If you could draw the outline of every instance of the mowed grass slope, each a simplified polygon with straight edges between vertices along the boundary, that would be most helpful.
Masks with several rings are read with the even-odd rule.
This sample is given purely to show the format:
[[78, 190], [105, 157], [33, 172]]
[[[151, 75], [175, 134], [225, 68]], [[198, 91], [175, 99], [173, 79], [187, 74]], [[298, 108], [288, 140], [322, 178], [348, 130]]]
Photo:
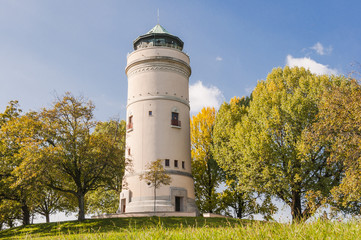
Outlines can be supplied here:
[[321, 221], [312, 223], [286, 224], [219, 218], [182, 218], [170, 217], [162, 218], [156, 217], [146, 218], [97, 219], [81, 222], [74, 221], [46, 224], [36, 224], [24, 227], [18, 227], [0, 232], [0, 238], [7, 239], [116, 239], [223, 239], [347, 239], [361, 239], [361, 222], [355, 221], [345, 223], [325, 221]]
[[233, 227], [252, 222], [248, 220], [241, 220], [229, 218], [214, 218], [192, 217], [138, 217], [134, 218], [119, 218], [97, 219], [89, 219], [82, 222], [76, 221], [57, 222], [27, 225], [1, 231], [0, 234], [0, 238], [9, 238], [29, 236], [35, 237], [48, 236], [58, 236], [62, 234], [106, 233], [110, 232], [129, 231], [135, 231], [145, 229], [160, 228], [167, 229], [188, 228], [186, 227], [199, 228], [206, 227], [211, 228], [215, 228], [228, 226]]

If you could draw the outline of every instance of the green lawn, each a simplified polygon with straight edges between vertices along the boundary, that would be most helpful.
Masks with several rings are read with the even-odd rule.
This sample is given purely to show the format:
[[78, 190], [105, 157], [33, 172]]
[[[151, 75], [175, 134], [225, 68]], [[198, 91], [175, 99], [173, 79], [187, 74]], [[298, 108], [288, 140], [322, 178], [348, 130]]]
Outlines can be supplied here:
[[74, 221], [45, 224], [37, 224], [5, 230], [0, 232], [0, 238], [5, 239], [95, 239], [361, 239], [361, 222], [356, 221], [347, 223], [329, 222], [323, 221], [312, 223], [288, 224], [270, 223], [255, 221], [217, 218], [189, 217], [185, 218], [169, 217], [153, 217], [149, 218], [135, 218], [101, 219], [88, 220], [81, 222]]

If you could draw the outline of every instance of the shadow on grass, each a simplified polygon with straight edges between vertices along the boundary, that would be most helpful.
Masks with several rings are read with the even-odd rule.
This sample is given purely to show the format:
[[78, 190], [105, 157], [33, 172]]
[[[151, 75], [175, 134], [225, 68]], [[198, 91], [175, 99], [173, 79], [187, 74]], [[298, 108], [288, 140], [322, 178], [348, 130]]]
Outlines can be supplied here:
[[88, 219], [81, 222], [77, 221], [58, 222], [27, 225], [1, 231], [0, 234], [0, 238], [8, 239], [11, 238], [31, 235], [35, 237], [50, 236], [65, 234], [101, 233], [114, 231], [115, 232], [132, 229], [140, 229], [156, 227], [160, 227], [168, 229], [172, 229], [188, 227], [197, 228], [207, 226], [212, 228], [229, 226], [232, 227], [246, 224], [252, 221], [247, 220], [242, 220], [227, 218], [214, 218], [192, 217], [137, 217], [133, 218], [119, 218], [97, 219]]

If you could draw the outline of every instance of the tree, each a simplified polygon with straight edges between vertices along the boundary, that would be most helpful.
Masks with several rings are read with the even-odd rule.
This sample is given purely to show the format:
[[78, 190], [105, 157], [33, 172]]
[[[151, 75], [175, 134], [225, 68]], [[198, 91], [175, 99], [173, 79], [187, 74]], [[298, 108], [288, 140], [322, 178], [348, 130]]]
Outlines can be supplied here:
[[221, 106], [217, 114], [213, 131], [213, 139], [214, 143], [213, 152], [215, 159], [224, 172], [226, 181], [225, 182], [226, 189], [219, 195], [222, 207], [228, 213], [229, 208], [233, 209], [234, 215], [238, 218], [243, 218], [248, 217], [254, 214], [261, 213], [269, 217], [269, 214], [277, 210], [270, 200], [270, 196], [263, 196], [260, 198], [253, 188], [248, 188], [248, 186], [243, 183], [243, 178], [233, 173], [237, 171], [237, 161], [241, 161], [242, 156], [236, 151], [230, 141], [234, 134], [236, 125], [241, 123], [242, 119], [247, 113], [247, 107], [249, 106], [250, 98], [248, 97], [243, 97], [241, 98], [235, 97], [230, 100], [230, 103], [224, 102]]
[[[226, 174], [227, 179], [225, 183], [225, 190], [219, 194], [220, 201], [223, 209], [227, 215], [232, 215], [235, 217], [240, 219], [245, 218], [253, 218], [253, 214], [262, 214], [266, 220], [271, 219], [271, 214], [276, 212], [277, 210], [276, 206], [272, 202], [271, 196], [269, 195], [258, 197], [257, 193], [252, 191], [243, 191], [242, 186], [239, 181], [236, 177], [229, 174]], [[228, 211], [233, 210], [233, 215]]]
[[237, 177], [247, 180], [244, 184], [255, 189], [259, 192], [270, 194], [285, 202], [291, 209], [292, 218], [296, 221], [307, 219], [318, 208], [322, 205], [324, 199], [328, 197], [333, 186], [338, 186], [342, 170], [340, 164], [327, 164], [329, 153], [326, 145], [316, 145], [306, 151], [302, 150], [303, 143], [308, 140], [301, 137], [308, 132], [316, 120], [316, 116], [319, 111], [319, 101], [323, 93], [329, 91], [330, 87], [346, 80], [344, 78], [324, 75], [318, 76], [303, 68], [294, 67], [294, 68], [285, 67], [284, 69], [278, 68], [273, 70], [267, 77], [267, 81], [260, 81], [252, 94], [252, 98], [247, 115], [243, 118], [242, 123], [236, 126], [234, 138], [231, 139], [231, 143], [240, 156], [235, 163]]
[[125, 150], [125, 140], [126, 130], [125, 126], [126, 124], [124, 120], [110, 120], [110, 121], [98, 123], [95, 132], [105, 134], [113, 138], [113, 143], [122, 153], [118, 162], [113, 162], [117, 164], [112, 167], [112, 171], [108, 173], [108, 177], [104, 179], [101, 187], [94, 191], [89, 192], [87, 199], [88, 204], [87, 211], [88, 213], [103, 214], [108, 214], [116, 212], [119, 206], [119, 197], [122, 190], [122, 180], [124, 175], [124, 171], [129, 162], [125, 158], [124, 152]]
[[354, 80], [351, 80], [343, 85], [333, 87], [331, 91], [325, 93], [320, 104], [320, 111], [318, 115], [318, 121], [307, 135], [308, 141], [306, 147], [322, 143], [327, 141], [331, 154], [328, 160], [330, 164], [342, 164], [344, 171], [340, 185], [335, 186], [332, 190], [332, 197], [329, 202], [338, 209], [350, 214], [360, 214], [361, 184], [361, 115], [361, 85]]
[[72, 206], [63, 194], [61, 194], [53, 189], [46, 187], [48, 186], [43, 186], [41, 190], [37, 192], [37, 193], [39, 200], [34, 209], [34, 212], [39, 214], [45, 217], [47, 223], [51, 222], [50, 221], [50, 215], [60, 211], [69, 210], [69, 209], [74, 210]]
[[221, 169], [214, 158], [212, 149], [213, 147], [213, 129], [215, 122], [216, 110], [208, 107], [202, 109], [200, 113], [199, 113], [191, 119], [190, 127], [191, 131], [191, 145], [192, 167], [192, 173], [194, 180], [196, 200], [196, 203], [200, 212], [208, 212], [213, 213], [221, 210], [217, 197], [218, 195], [216, 191], [217, 188], [222, 181], [223, 177], [223, 173]]
[[[34, 196], [39, 186], [35, 180], [30, 176], [26, 182], [21, 182], [18, 174], [17, 174], [24, 160], [20, 153], [24, 148], [24, 147], [33, 137], [37, 131], [38, 127], [35, 123], [34, 118], [34, 113], [29, 113], [25, 115], [21, 115], [21, 111], [19, 108], [17, 101], [11, 101], [4, 113], [0, 113], [0, 200], [1, 204], [7, 203], [6, 204], [4, 209], [9, 209], [9, 211], [14, 212], [14, 207], [17, 206], [21, 209], [22, 215], [22, 223], [25, 225], [30, 224], [30, 215], [32, 210], [38, 199]], [[14, 206], [7, 206], [10, 202]]]
[[103, 187], [106, 189], [115, 191], [117, 193], [118, 197], [122, 190], [122, 182], [124, 174], [125, 169], [129, 163], [129, 159], [125, 159], [125, 146], [126, 126], [126, 122], [123, 120], [111, 120], [106, 122], [98, 122], [94, 134], [97, 135], [103, 135], [108, 136], [111, 143], [118, 151], [118, 161], [110, 162], [112, 171], [107, 173], [107, 177], [102, 180], [104, 180]]
[[[123, 166], [122, 159], [123, 151], [114, 144], [115, 139], [113, 135], [109, 135], [103, 132], [95, 131], [97, 123], [93, 118], [94, 105], [90, 102], [81, 97], [77, 98], [67, 92], [62, 99], [58, 99], [50, 109], [44, 109], [40, 114], [40, 119], [42, 126], [40, 137], [41, 135], [41, 141], [31, 143], [23, 152], [24, 156], [23, 168], [29, 169], [49, 187], [55, 190], [73, 197], [77, 200], [78, 212], [78, 220], [85, 220], [85, 195], [90, 191], [95, 190], [103, 184], [109, 177], [110, 173], [117, 164]], [[25, 174], [23, 181], [27, 180]]]
[[15, 224], [18, 219], [22, 219], [21, 206], [18, 201], [8, 200], [3, 198], [0, 202], [0, 231], [4, 225], [7, 225], [7, 227], [11, 228], [15, 226]]
[[144, 180], [146, 181], [148, 185], [152, 186], [154, 189], [154, 212], [156, 212], [156, 189], [157, 189], [162, 185], [169, 185], [171, 182], [171, 178], [166, 172], [163, 166], [161, 158], [157, 160], [152, 162], [146, 166], [146, 172], [140, 175], [139, 178], [141, 181]]

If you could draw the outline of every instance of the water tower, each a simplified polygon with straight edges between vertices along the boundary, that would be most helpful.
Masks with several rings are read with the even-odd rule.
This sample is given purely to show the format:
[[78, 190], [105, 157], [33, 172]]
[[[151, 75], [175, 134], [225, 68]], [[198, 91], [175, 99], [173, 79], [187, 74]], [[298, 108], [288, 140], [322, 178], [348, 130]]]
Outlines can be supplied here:
[[[179, 38], [171, 34], [158, 24], [147, 33], [137, 38], [133, 43], [134, 51], [128, 55], [127, 60], [126, 74], [128, 78], [127, 121], [126, 146], [126, 157], [131, 163], [125, 173], [123, 184], [123, 190], [120, 196], [120, 202], [119, 213], [131, 214], [143, 213], [154, 213], [155, 204], [157, 215], [172, 216], [195, 216], [197, 212], [195, 201], [194, 185], [191, 171], [189, 97], [189, 77], [191, 73], [189, 56], [182, 51], [184, 42]], [[147, 170], [147, 165], [160, 158], [167, 173], [171, 176], [172, 182], [168, 185], [159, 187], [156, 192], [156, 199], [154, 204], [154, 190], [146, 181], [140, 181], [139, 176]]]

